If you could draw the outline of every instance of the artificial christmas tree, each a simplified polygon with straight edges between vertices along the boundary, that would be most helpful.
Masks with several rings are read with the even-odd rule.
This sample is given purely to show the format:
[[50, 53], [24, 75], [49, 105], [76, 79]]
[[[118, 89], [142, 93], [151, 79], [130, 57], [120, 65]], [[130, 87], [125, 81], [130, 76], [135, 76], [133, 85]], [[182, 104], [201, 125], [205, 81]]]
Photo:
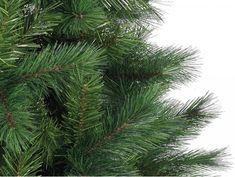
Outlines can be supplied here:
[[221, 158], [224, 154], [224, 150], [215, 150], [207, 153], [202, 150], [189, 151], [182, 148], [186, 140], [198, 134], [200, 129], [209, 123], [211, 119], [216, 117], [218, 113], [213, 103], [211, 93], [184, 104], [163, 97], [167, 92], [178, 85], [193, 80], [197, 75], [196, 52], [190, 49], [153, 47], [146, 42], [146, 36], [150, 31], [152, 21], [162, 21], [160, 10], [151, 6], [149, 0], [0, 0], [0, 6], [0, 133], [0, 175], [13, 175], [17, 176], [36, 175], [150, 175], [158, 176], [201, 174], [210, 169], [219, 169], [226, 166]]

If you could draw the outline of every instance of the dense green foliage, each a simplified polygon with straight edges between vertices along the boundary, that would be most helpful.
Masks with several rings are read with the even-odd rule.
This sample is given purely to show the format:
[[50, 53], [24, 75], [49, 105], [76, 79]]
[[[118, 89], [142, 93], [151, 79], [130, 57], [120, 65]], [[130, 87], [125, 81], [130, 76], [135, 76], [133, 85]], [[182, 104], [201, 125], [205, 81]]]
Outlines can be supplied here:
[[195, 78], [198, 74], [196, 60], [196, 52], [191, 49], [183, 49], [175, 47], [162, 48], [152, 46], [146, 42], [146, 36], [151, 30], [151, 23], [162, 21], [161, 12], [152, 6], [148, 0], [0, 0], [0, 175], [20, 176], [33, 175], [164, 175], [184, 175], [203, 174], [211, 169], [220, 169], [225, 167], [222, 158], [225, 150], [216, 150], [209, 152], [201, 150], [188, 151], [183, 148], [187, 140], [196, 136], [202, 128], [219, 114], [213, 102], [213, 97], [210, 93], [184, 104], [164, 98], [168, 91]]

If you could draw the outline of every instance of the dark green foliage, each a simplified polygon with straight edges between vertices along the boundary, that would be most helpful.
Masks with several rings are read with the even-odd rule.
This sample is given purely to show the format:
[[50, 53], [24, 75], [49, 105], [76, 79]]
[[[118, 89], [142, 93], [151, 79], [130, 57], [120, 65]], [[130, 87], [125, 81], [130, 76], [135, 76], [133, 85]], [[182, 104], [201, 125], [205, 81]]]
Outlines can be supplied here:
[[13, 68], [15, 62], [20, 59], [21, 56], [25, 54], [25, 52], [32, 48], [39, 48], [40, 46], [39, 42], [42, 36], [48, 35], [49, 32], [53, 30], [51, 29], [58, 24], [60, 17], [57, 13], [50, 13], [50, 10], [54, 9], [59, 4], [53, 4], [43, 9], [41, 7], [41, 2], [37, 1], [34, 3], [29, 3], [24, 0], [4, 0], [0, 2], [0, 26], [1, 24], [0, 31], [1, 36], [0, 38], [1, 42], [0, 55], [0, 66], [6, 65]]
[[1, 0], [0, 6], [0, 174], [5, 176], [68, 175], [165, 175], [201, 175], [211, 169], [219, 169], [227, 165], [223, 162], [224, 150], [216, 150], [211, 152], [182, 150], [186, 140], [194, 138], [218, 113], [211, 94], [207, 94], [184, 104], [171, 100], [165, 99], [165, 95], [169, 90], [194, 79], [198, 74], [196, 60], [196, 50], [173, 47], [164, 48], [152, 46], [146, 42], [146, 36], [151, 30], [151, 24], [155, 22], [159, 23], [162, 19], [160, 11], [152, 6], [148, 0], [10, 0]]
[[98, 6], [98, 1], [96, 0], [78, 0], [80, 1], [74, 0], [63, 0], [63, 7], [61, 12], [63, 13], [63, 20], [60, 26], [58, 27], [60, 32], [65, 35], [69, 37], [70, 36], [74, 36], [78, 37], [84, 33], [89, 33], [89, 31], [94, 31], [100, 28], [105, 25], [108, 22], [104, 11], [102, 7]]
[[0, 141], [4, 141], [6, 144], [6, 148], [14, 152], [18, 153], [28, 148], [33, 137], [33, 133], [36, 129], [33, 118], [33, 113], [29, 112], [32, 101], [32, 96], [26, 86], [19, 86], [6, 91], [1, 91], [0, 94], [1, 99], [0, 112], [0, 121], [1, 119], [0, 128], [1, 133], [0, 137]]
[[41, 156], [42, 154], [33, 147], [29, 148], [27, 151], [17, 154], [17, 155], [13, 152], [9, 151], [5, 149], [5, 151], [3, 157], [5, 161], [5, 163], [1, 164], [1, 167], [0, 172], [2, 176], [21, 176], [36, 175], [40, 170], [42, 163]]
[[15, 69], [15, 73], [16, 77], [20, 77], [21, 82], [26, 82], [32, 89], [41, 91], [38, 93], [46, 93], [46, 89], [51, 86], [56, 92], [63, 91], [61, 86], [65, 86], [69, 82], [71, 73], [76, 67], [80, 70], [86, 70], [87, 72], [91, 71], [94, 66], [102, 64], [102, 58], [98, 56], [102, 55], [102, 51], [94, 47], [78, 43], [79, 44], [73, 45], [67, 45], [63, 44], [59, 45], [57, 44], [53, 46], [48, 46], [44, 49], [38, 54], [35, 53], [24, 59], [17, 69]]
[[41, 152], [41, 156], [42, 160], [44, 160], [46, 166], [51, 165], [55, 151], [60, 148], [59, 147], [61, 142], [61, 135], [59, 127], [57, 126], [55, 122], [47, 117], [45, 117], [40, 123], [37, 136], [34, 138], [33, 143], [35, 148], [40, 150]]
[[[143, 164], [140, 168], [142, 172], [143, 175], [160, 176], [164, 176], [170, 174], [174, 176], [181, 176], [185, 174], [196, 175], [201, 175], [202, 172], [206, 172], [206, 171], [222, 169], [225, 167], [223, 161], [218, 160], [218, 157], [225, 157], [225, 155], [222, 150], [216, 150], [209, 152], [205, 152], [200, 150], [188, 151], [184, 151], [174, 150], [163, 153], [159, 152], [159, 150], [158, 150], [150, 152], [147, 157], [146, 156], [142, 163]], [[196, 172], [199, 167], [201, 170], [200, 172]]]
[[102, 4], [108, 11], [109, 12], [108, 15], [117, 20], [118, 19], [123, 21], [138, 23], [138, 25], [142, 25], [141, 24], [140, 22], [144, 23], [148, 22], [149, 19], [162, 20], [160, 11], [149, 4], [147, 0], [137, 0], [139, 1], [133, 0], [125, 0], [121, 1], [115, 0], [100, 0]]
[[132, 49], [126, 54], [124, 54], [123, 59], [115, 60], [110, 68], [110, 74], [108, 73], [109, 77], [115, 79], [120, 78], [124, 80], [136, 81], [145, 82], [156, 82], [166, 84], [173, 84], [184, 83], [191, 80], [191, 79], [195, 78], [197, 71], [195, 67], [195, 52], [188, 49], [183, 50], [174, 48], [158, 49], [154, 50], [146, 47], [139, 47]]
[[102, 124], [102, 111], [101, 107], [102, 101], [102, 88], [103, 86], [101, 74], [100, 72], [90, 72], [77, 70], [72, 77], [72, 81], [69, 89], [68, 90], [67, 96], [69, 99], [66, 104], [68, 112], [67, 118], [64, 123], [65, 128], [67, 129], [66, 140], [69, 143], [75, 144], [79, 142], [79, 141], [83, 141], [84, 136], [90, 135], [95, 136], [100, 132]]

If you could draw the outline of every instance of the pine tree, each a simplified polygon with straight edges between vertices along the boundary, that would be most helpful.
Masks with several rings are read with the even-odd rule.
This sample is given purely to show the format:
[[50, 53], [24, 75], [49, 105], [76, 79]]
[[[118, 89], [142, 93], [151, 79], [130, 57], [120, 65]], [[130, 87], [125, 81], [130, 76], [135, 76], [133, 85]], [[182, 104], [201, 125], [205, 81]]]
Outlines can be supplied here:
[[173, 175], [177, 176], [203, 174], [209, 170], [221, 169], [227, 166], [223, 163], [224, 149], [210, 151], [198, 150], [190, 151], [184, 148], [186, 141], [198, 135], [201, 129], [217, 116], [218, 112], [213, 100], [213, 95], [209, 93], [184, 104], [164, 98], [165, 94], [179, 85], [195, 79], [198, 74], [196, 59], [197, 52], [189, 48], [185, 49], [174, 47], [164, 48], [150, 45], [146, 40], [146, 36], [151, 32], [153, 21], [158, 22], [162, 21], [161, 11], [150, 4], [149, 0], [0, 0], [0, 175], [10, 176], [43, 175], [149, 175], [162, 176]]

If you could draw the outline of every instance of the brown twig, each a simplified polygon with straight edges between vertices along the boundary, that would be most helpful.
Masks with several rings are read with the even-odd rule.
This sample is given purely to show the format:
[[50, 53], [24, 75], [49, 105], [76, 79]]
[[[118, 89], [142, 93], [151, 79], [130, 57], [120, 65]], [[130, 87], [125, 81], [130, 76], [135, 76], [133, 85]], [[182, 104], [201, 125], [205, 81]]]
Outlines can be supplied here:
[[82, 129], [84, 125], [84, 117], [85, 107], [85, 103], [88, 91], [87, 85], [86, 84], [82, 87], [81, 91], [80, 102], [80, 108], [79, 121], [79, 125], [80, 129]]
[[5, 93], [4, 91], [0, 91], [0, 101], [1, 99], [3, 109], [5, 113], [5, 116], [11, 128], [15, 128], [16, 127], [16, 123], [11, 112], [9, 111], [7, 98]]
[[47, 69], [43, 70], [30, 74], [28, 74], [23, 77], [25, 80], [29, 80], [33, 78], [38, 78], [51, 72], [60, 72], [65, 70], [66, 69], [72, 69], [77, 67], [77, 65], [73, 64], [69, 64], [71, 65], [58, 65], [50, 69]]
[[103, 139], [99, 141], [92, 147], [85, 152], [88, 154], [92, 152], [96, 149], [109, 141], [113, 139], [113, 137], [120, 133], [121, 132], [129, 126], [129, 123], [125, 123], [120, 127], [115, 129], [110, 133], [105, 136], [104, 137]]

